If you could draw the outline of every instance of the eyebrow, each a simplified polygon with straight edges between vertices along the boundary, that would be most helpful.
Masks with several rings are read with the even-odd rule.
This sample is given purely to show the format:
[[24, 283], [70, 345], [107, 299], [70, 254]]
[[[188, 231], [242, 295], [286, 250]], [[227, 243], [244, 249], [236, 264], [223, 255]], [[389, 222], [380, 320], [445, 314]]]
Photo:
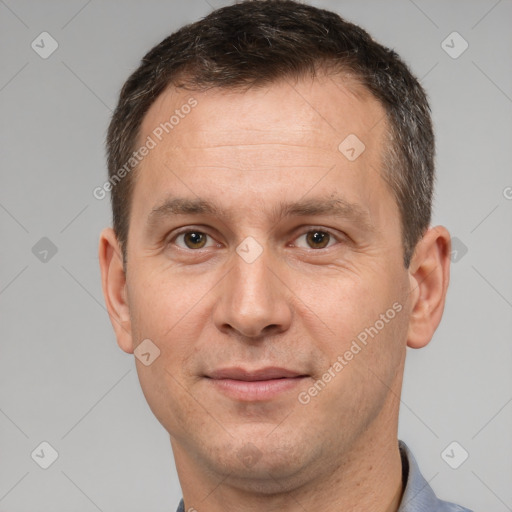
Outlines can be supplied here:
[[[359, 204], [349, 202], [340, 197], [326, 199], [318, 198], [302, 199], [295, 202], [281, 202], [270, 210], [270, 221], [275, 223], [284, 218], [296, 216], [319, 216], [326, 215], [353, 221], [360, 224], [369, 231], [373, 230], [373, 225], [368, 211]], [[210, 201], [199, 198], [194, 199], [175, 197], [169, 197], [161, 204], [153, 208], [147, 217], [147, 225], [149, 229], [156, 227], [163, 219], [177, 215], [210, 215], [216, 217], [229, 219], [233, 216]]]
[[314, 199], [301, 200], [291, 203], [281, 203], [274, 211], [274, 218], [279, 219], [294, 216], [319, 216], [326, 215], [353, 220], [361, 223], [370, 225], [370, 215], [363, 207], [355, 203], [351, 203], [341, 198], [332, 198], [324, 200]]

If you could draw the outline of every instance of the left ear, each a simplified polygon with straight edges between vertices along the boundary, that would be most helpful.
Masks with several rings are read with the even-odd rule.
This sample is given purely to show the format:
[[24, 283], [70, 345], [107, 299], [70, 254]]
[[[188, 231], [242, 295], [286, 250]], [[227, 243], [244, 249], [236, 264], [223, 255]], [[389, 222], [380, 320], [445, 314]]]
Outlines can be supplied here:
[[429, 343], [442, 318], [449, 281], [451, 246], [450, 234], [442, 225], [428, 229], [416, 247], [409, 267], [410, 291], [412, 298], [411, 313], [408, 332], [407, 345], [412, 348], [421, 348]]

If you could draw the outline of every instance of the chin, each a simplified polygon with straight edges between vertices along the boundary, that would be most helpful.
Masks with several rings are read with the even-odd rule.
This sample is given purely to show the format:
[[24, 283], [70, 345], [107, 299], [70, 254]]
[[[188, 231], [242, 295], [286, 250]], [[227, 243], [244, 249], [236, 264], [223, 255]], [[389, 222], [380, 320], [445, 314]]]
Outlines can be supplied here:
[[[306, 482], [312, 469], [322, 458], [321, 450], [316, 450], [320, 453], [315, 454], [312, 445], [308, 443], [307, 439], [292, 438], [287, 431], [281, 436], [273, 435], [272, 439], [268, 435], [270, 429], [266, 428], [264, 434], [258, 435], [244, 435], [236, 436], [236, 440], [230, 438], [229, 442], [222, 446], [218, 446], [212, 450], [210, 445], [208, 453], [203, 456], [208, 459], [207, 464], [214, 472], [227, 476], [226, 481], [232, 485], [243, 490], [265, 494], [271, 494], [288, 490], [300, 486], [302, 481]], [[310, 447], [306, 452], [305, 447]]]

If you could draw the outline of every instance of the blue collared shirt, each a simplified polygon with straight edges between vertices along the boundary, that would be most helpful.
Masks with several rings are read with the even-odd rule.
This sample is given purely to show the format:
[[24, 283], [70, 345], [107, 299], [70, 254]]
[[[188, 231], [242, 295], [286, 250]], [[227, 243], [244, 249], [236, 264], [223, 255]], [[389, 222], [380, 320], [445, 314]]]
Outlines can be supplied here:
[[[420, 472], [417, 462], [409, 449], [404, 442], [399, 441], [399, 445], [403, 469], [406, 476], [406, 484], [398, 512], [472, 512], [471, 510], [455, 504], [438, 499], [433, 490]], [[181, 500], [177, 512], [185, 512], [183, 500]]]

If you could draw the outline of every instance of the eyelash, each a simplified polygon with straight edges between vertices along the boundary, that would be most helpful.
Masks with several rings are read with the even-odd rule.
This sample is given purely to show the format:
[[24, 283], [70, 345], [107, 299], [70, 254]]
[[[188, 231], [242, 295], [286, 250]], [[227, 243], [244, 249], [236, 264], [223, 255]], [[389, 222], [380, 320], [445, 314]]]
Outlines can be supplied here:
[[[322, 233], [327, 234], [334, 240], [339, 243], [341, 242], [340, 237], [331, 231], [327, 229], [322, 228], [313, 226], [297, 235], [294, 239], [295, 240], [302, 236], [306, 235], [313, 232], [318, 232]], [[170, 240], [169, 238], [168, 244], [174, 243], [179, 236], [184, 235], [190, 233], [199, 233], [205, 235], [210, 238], [213, 239], [211, 235], [204, 231], [200, 229], [195, 229], [187, 228], [174, 234], [174, 235]], [[185, 247], [177, 246], [182, 250], [193, 252], [199, 252], [204, 249], [206, 249], [209, 247], [204, 247], [197, 249], [192, 249]], [[334, 244], [321, 248], [313, 248], [309, 247], [308, 250], [317, 252], [323, 250], [329, 249]], [[330, 239], [328, 243], [332, 242]]]

